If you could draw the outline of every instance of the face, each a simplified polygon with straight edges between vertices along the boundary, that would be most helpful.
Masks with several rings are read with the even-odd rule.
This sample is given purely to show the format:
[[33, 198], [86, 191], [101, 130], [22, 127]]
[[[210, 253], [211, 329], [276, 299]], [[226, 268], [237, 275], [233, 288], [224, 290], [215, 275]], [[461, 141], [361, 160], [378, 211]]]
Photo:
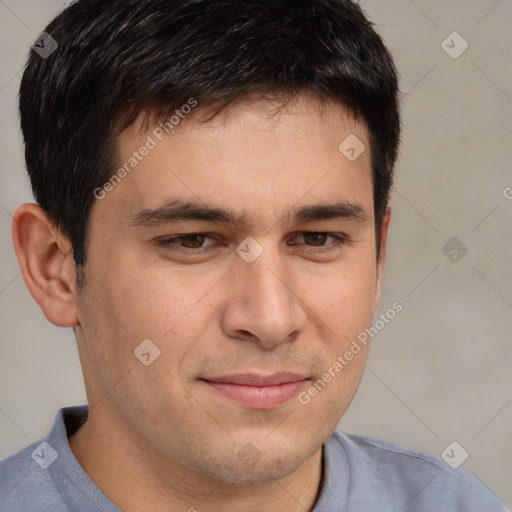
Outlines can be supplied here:
[[348, 360], [344, 356], [359, 333], [369, 326], [379, 296], [380, 274], [376, 252], [370, 153], [368, 149], [352, 162], [337, 147], [351, 134], [369, 147], [366, 129], [341, 106], [326, 105], [321, 116], [319, 105], [313, 99], [299, 98], [276, 114], [269, 102], [244, 103], [228, 108], [206, 123], [199, 120], [200, 104], [173, 134], [160, 138], [139, 121], [119, 137], [118, 168], [122, 167], [138, 151], [137, 164], [94, 204], [91, 214], [84, 288], [78, 292], [77, 303], [80, 322], [77, 335], [92, 416], [101, 414], [140, 450], [205, 475], [232, 482], [265, 482], [289, 475], [322, 448], [354, 396], [366, 360], [366, 346]]

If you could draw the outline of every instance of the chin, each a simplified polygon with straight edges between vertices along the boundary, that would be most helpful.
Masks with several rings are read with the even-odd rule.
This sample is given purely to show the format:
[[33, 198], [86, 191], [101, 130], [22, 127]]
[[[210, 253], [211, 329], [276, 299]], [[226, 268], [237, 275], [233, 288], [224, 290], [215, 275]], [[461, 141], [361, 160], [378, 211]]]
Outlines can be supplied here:
[[202, 460], [201, 472], [205, 473], [216, 479], [228, 484], [258, 485], [271, 483], [291, 475], [308, 459], [310, 453], [287, 453], [274, 447], [266, 447], [259, 450], [253, 443], [248, 443], [241, 448], [237, 450], [235, 458], [225, 459], [226, 452], [222, 455], [217, 460]]
[[220, 478], [226, 483], [250, 485], [268, 484], [287, 477], [296, 471], [301, 465], [305, 461], [306, 457], [293, 456], [285, 459], [266, 457], [253, 462], [251, 466], [244, 462], [236, 461], [235, 465], [229, 468], [224, 468], [223, 474]]

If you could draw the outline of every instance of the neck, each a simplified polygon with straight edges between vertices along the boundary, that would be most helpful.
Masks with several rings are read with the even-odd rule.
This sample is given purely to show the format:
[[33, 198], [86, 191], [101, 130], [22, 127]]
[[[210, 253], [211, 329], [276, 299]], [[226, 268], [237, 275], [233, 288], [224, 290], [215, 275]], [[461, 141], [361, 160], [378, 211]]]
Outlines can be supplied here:
[[87, 421], [69, 440], [70, 447], [81, 466], [98, 488], [124, 512], [165, 511], [211, 512], [221, 510], [228, 512], [253, 512], [264, 510], [268, 512], [298, 512], [311, 511], [318, 497], [322, 476], [322, 448], [314, 453], [293, 473], [282, 479], [262, 484], [237, 484], [218, 480], [207, 475], [198, 473], [174, 460], [167, 458], [143, 445], [128, 428], [102, 408], [101, 416], [96, 408], [91, 411]]

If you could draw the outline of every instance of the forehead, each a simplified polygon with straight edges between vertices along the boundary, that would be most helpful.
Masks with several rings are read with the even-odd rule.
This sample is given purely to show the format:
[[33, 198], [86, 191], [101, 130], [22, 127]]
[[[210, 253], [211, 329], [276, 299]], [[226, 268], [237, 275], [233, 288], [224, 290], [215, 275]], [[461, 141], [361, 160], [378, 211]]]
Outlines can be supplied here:
[[343, 200], [360, 203], [372, 196], [371, 159], [366, 126], [348, 109], [338, 103], [322, 102], [304, 95], [285, 105], [275, 101], [261, 100], [247, 101], [228, 106], [212, 118], [212, 108], [198, 104], [194, 109], [188, 109], [167, 120], [157, 120], [154, 115], [141, 116], [118, 137], [117, 169], [124, 169], [123, 178], [107, 196], [112, 207], [122, 204], [125, 210], [132, 208], [155, 208], [164, 201], [176, 199], [207, 203], [217, 206], [229, 204], [232, 210], [250, 214], [282, 215], [283, 211], [307, 202], [336, 203]]
[[338, 132], [340, 127], [367, 136], [366, 123], [357, 116], [352, 109], [336, 100], [316, 97], [312, 94], [302, 93], [291, 99], [284, 97], [270, 97], [266, 99], [250, 96], [223, 106], [216, 103], [202, 104], [191, 98], [179, 108], [171, 112], [166, 109], [145, 109], [121, 135], [123, 140], [152, 133], [159, 139], [166, 135], [174, 134], [187, 129], [197, 131], [229, 130], [232, 126], [242, 126], [249, 130], [257, 130], [277, 133], [278, 128], [292, 125], [295, 132], [306, 129], [313, 135], [317, 128], [321, 128], [323, 132]]

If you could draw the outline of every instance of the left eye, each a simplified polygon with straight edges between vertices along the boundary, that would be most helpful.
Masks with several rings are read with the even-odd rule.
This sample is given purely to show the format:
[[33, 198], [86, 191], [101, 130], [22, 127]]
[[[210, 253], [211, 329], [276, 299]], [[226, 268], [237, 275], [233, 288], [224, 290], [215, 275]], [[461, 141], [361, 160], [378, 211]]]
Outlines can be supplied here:
[[304, 244], [311, 246], [316, 246], [321, 247], [331, 245], [331, 244], [343, 241], [342, 237], [330, 233], [316, 232], [303, 232], [299, 233], [294, 237], [296, 241], [292, 241], [289, 245]]

